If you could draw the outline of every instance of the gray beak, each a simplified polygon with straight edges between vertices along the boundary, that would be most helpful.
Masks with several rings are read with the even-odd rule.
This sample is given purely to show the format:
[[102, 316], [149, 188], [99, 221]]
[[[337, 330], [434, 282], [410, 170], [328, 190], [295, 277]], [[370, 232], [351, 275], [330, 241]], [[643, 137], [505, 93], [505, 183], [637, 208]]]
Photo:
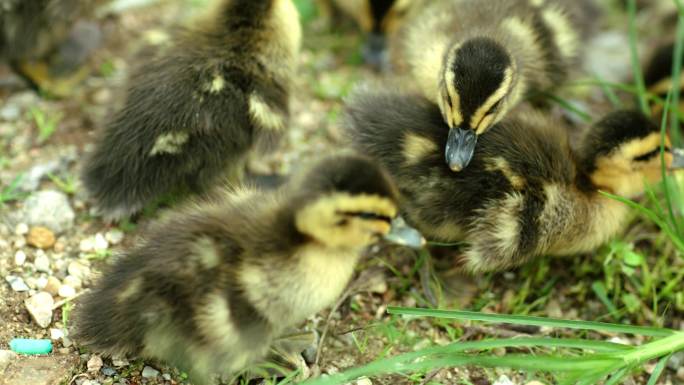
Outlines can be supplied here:
[[676, 148], [672, 150], [673, 160], [670, 169], [679, 169], [684, 168], [684, 149]]
[[404, 246], [419, 249], [425, 246], [426, 242], [425, 238], [415, 229], [411, 227], [401, 217], [397, 217], [392, 220], [390, 232], [384, 237], [387, 241]]
[[389, 60], [386, 45], [386, 40], [385, 36], [379, 33], [372, 32], [368, 34], [367, 39], [362, 48], [362, 55], [365, 62], [377, 71], [382, 71], [388, 68]]
[[467, 166], [472, 158], [477, 141], [477, 136], [473, 130], [460, 128], [451, 128], [449, 131], [445, 152], [446, 161], [450, 169], [455, 172], [459, 172]]

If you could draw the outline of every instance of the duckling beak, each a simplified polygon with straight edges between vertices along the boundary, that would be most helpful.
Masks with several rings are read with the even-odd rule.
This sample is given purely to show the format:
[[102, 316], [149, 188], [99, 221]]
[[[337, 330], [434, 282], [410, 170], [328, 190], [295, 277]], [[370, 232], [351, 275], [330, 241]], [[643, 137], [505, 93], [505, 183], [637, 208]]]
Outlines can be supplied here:
[[477, 136], [473, 130], [456, 127], [449, 130], [449, 132], [445, 152], [446, 161], [450, 169], [455, 172], [459, 172], [468, 165], [472, 158], [477, 141]]
[[392, 220], [390, 232], [383, 237], [388, 241], [404, 246], [419, 249], [425, 246], [426, 241], [419, 231], [409, 226], [402, 217], [397, 217]]
[[684, 149], [678, 148], [674, 148], [676, 149], [672, 149], [673, 160], [671, 166], [670, 164], [670, 169], [680, 169], [684, 168]]
[[386, 48], [386, 39], [384, 35], [376, 32], [372, 32], [367, 35], [367, 39], [362, 48], [362, 55], [365, 62], [377, 71], [382, 71], [388, 68], [389, 60]]

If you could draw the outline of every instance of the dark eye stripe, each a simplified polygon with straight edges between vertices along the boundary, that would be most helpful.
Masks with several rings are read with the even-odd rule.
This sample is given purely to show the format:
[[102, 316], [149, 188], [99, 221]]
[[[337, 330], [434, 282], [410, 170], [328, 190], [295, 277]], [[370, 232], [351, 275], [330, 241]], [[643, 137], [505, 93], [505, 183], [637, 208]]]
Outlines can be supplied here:
[[[660, 148], [659, 148], [634, 158], [635, 161], [646, 161], [660, 154]], [[666, 152], [670, 152], [670, 149], [666, 147], [664, 150]]]
[[391, 218], [387, 216], [381, 215], [376, 213], [368, 212], [338, 212], [338, 215], [339, 214], [350, 217], [357, 217], [361, 219], [370, 220], [380, 220], [389, 223], [391, 222]]

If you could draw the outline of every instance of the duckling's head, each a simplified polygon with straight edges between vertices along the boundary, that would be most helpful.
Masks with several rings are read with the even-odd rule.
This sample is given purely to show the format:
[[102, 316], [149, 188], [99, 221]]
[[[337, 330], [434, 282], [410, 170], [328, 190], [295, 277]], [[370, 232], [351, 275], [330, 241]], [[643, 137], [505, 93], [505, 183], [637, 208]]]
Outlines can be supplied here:
[[450, 129], [445, 154], [448, 165], [454, 171], [459, 171], [468, 165], [477, 142], [477, 136], [485, 132], [502, 118], [521, 92], [517, 88], [516, 67], [509, 52], [503, 45], [488, 37], [475, 37], [452, 45], [445, 56], [440, 77], [440, 93], [438, 102], [444, 118]]
[[292, 181], [292, 187], [300, 190], [294, 203], [295, 209], [295, 226], [299, 232], [328, 247], [335, 248], [362, 248], [376, 242], [383, 237], [409, 246], [420, 247], [425, 242], [418, 232], [405, 225], [398, 217], [398, 193], [388, 174], [378, 165], [367, 158], [354, 155], [340, 155], [326, 158], [302, 176]]
[[388, 35], [392, 34], [396, 31], [409, 10], [412, 0], [367, 0], [365, 8], [367, 15], [363, 20], [362, 26], [367, 34], [366, 41], [362, 48], [362, 54], [365, 62], [378, 71], [387, 69], [389, 62], [386, 40]]
[[[658, 183], [662, 179], [661, 146], [661, 136], [659, 128], [651, 119], [636, 111], [623, 110], [610, 113], [597, 123], [584, 137], [580, 151], [580, 166], [589, 178], [593, 186], [605, 191], [625, 197], [635, 197], [641, 195], [645, 189], [645, 184]], [[669, 139], [664, 137], [664, 162], [667, 169], [680, 168], [684, 166], [684, 157], [679, 149], [671, 149]]]

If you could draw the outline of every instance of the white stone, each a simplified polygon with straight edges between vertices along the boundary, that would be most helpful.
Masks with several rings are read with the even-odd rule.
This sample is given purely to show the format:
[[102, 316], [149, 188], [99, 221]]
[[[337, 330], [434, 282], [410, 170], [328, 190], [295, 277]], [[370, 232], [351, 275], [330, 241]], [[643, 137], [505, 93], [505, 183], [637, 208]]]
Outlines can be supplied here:
[[42, 250], [38, 250], [36, 256], [34, 260], [34, 265], [36, 270], [40, 272], [50, 273], [50, 267], [50, 260], [48, 257]]
[[97, 233], [94, 239], [94, 250], [97, 251], [102, 251], [106, 250], [109, 246], [109, 243], [101, 233]]
[[67, 268], [67, 272], [71, 275], [82, 280], [86, 279], [90, 275], [90, 271], [89, 267], [78, 261], [73, 261], [69, 263]]
[[75, 214], [70, 205], [68, 198], [64, 193], [53, 190], [46, 190], [34, 193], [24, 201], [23, 210], [23, 221], [30, 226], [44, 226], [56, 233], [60, 233], [72, 227], [75, 219]]
[[25, 305], [29, 313], [38, 325], [43, 328], [47, 328], [50, 324], [52, 320], [52, 308], [54, 304], [54, 300], [50, 294], [46, 292], [40, 292], [25, 300]]
[[82, 280], [76, 277], [71, 275], [67, 275], [63, 280], [63, 283], [72, 287], [77, 290], [81, 288], [82, 286]]
[[143, 368], [142, 375], [143, 378], [155, 378], [159, 375], [159, 371], [151, 367], [147, 366], [146, 366]]
[[27, 257], [25, 252], [21, 250], [19, 250], [15, 253], [14, 258], [14, 264], [17, 266], [23, 266], [25, 262]]
[[58, 291], [58, 295], [63, 298], [70, 298], [75, 296], [76, 292], [74, 288], [68, 285], [63, 284], [59, 287]]
[[5, 277], [5, 279], [10, 285], [13, 291], [18, 292], [24, 292], [29, 290], [29, 288], [21, 277], [10, 275], [9, 275]]
[[64, 331], [61, 329], [55, 328], [51, 328], [50, 331], [50, 335], [52, 340], [61, 340], [64, 336]]
[[79, 250], [82, 252], [90, 252], [94, 250], [95, 246], [94, 239], [90, 237], [84, 239], [80, 241], [79, 246]]
[[121, 230], [115, 229], [113, 229], [108, 231], [105, 235], [105, 237], [110, 244], [114, 245], [119, 244], [123, 239], [124, 238], [124, 234]]
[[88, 361], [87, 364], [87, 370], [90, 372], [99, 372], [103, 365], [103, 361], [101, 357], [97, 355], [92, 355]]
[[16, 225], [15, 230], [15, 234], [21, 236], [26, 235], [29, 231], [29, 226], [25, 223], [20, 223]]
[[501, 375], [493, 385], [516, 385], [515, 383], [510, 380], [507, 376], [503, 375]]
[[356, 381], [356, 385], [371, 385], [373, 384], [371, 380], [369, 378], [365, 377], [364, 377], [362, 378], [361, 378]]
[[9, 350], [0, 350], [0, 373], [2, 373], [9, 364], [10, 362], [16, 358], [17, 358], [17, 354]]

